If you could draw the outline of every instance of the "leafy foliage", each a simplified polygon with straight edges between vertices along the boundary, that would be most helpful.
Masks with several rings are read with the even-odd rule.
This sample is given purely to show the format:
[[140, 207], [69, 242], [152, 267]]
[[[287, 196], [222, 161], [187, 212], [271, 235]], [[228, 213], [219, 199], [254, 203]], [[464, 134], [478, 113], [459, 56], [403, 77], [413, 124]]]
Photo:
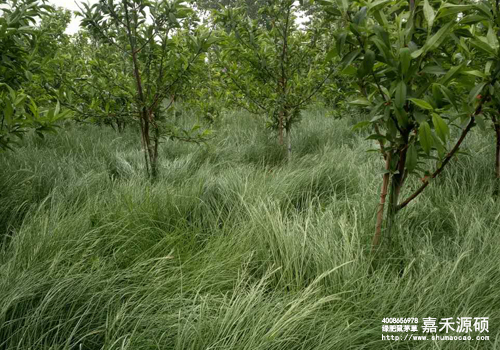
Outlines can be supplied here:
[[[116, 107], [125, 109], [126, 114], [132, 109], [140, 124], [142, 144], [145, 156], [146, 167], [149, 175], [155, 178], [157, 174], [158, 143], [162, 137], [177, 138], [195, 142], [202, 141], [208, 132], [197, 133], [193, 136], [185, 130], [181, 130], [166, 118], [168, 111], [175, 100], [176, 91], [188, 82], [187, 78], [192, 67], [203, 60], [204, 54], [213, 42], [210, 32], [204, 26], [198, 26], [198, 19], [192, 9], [182, 1], [134, 1], [124, 0], [118, 3], [111, 0], [90, 6], [85, 4], [79, 15], [83, 17], [82, 24], [89, 32], [92, 38], [105, 48], [125, 59], [126, 68], [116, 67], [116, 62], [107, 60], [107, 65], [115, 66], [109, 71], [107, 66], [101, 66], [102, 59], [96, 56], [95, 68], [87, 81], [91, 87], [92, 101], [91, 109], [100, 114], [103, 110], [108, 115], [111, 108], [116, 112]], [[103, 92], [99, 89], [101, 82], [113, 88]], [[133, 100], [133, 106], [120, 105]], [[196, 127], [191, 131], [197, 131], [200, 127]]]
[[52, 8], [36, 0], [3, 2], [10, 6], [2, 9], [2, 14], [0, 18], [0, 50], [1, 54], [0, 69], [0, 110], [2, 111], [0, 129], [0, 151], [11, 149], [28, 130], [34, 129], [38, 135], [43, 137], [44, 132], [54, 132], [55, 122], [67, 116], [69, 112], [62, 112], [59, 105], [50, 107], [39, 107], [34, 97], [29, 95], [31, 81], [36, 70], [40, 69], [40, 63], [36, 61], [36, 30], [34, 26], [38, 18], [52, 10]]
[[293, 124], [299, 120], [301, 111], [310, 103], [312, 97], [317, 94], [334, 71], [328, 63], [324, 48], [313, 30], [299, 29], [297, 19], [299, 8], [292, 0], [284, 0], [265, 4], [259, 11], [263, 23], [249, 18], [244, 8], [227, 9], [217, 14], [216, 23], [224, 30], [221, 45], [222, 49], [219, 55], [224, 82], [230, 91], [235, 91], [231, 95], [233, 103], [253, 113], [267, 115], [269, 126], [278, 131], [280, 143], [283, 144], [284, 130], [289, 134]]
[[[440, 174], [444, 167], [457, 152], [464, 139], [476, 122], [480, 122], [484, 105], [490, 100], [495, 91], [486, 90], [487, 80], [476, 82], [477, 75], [483, 80], [483, 74], [467, 67], [467, 63], [472, 57], [467, 42], [491, 52], [493, 46], [486, 48], [487, 40], [475, 40], [465, 18], [482, 13], [486, 16], [492, 15], [484, 4], [461, 5], [442, 1], [402, 1], [380, 0], [367, 2], [323, 1], [324, 5], [345, 24], [336, 34], [337, 51], [342, 57], [341, 65], [344, 73], [354, 78], [361, 96], [351, 103], [367, 108], [371, 119], [367, 122], [362, 122], [358, 127], [372, 126], [374, 133], [368, 137], [379, 142], [380, 150], [386, 163], [374, 245], [378, 245], [386, 194], [390, 183], [390, 191], [388, 223], [390, 229], [394, 215], [419, 195], [426, 187], [431, 179]], [[422, 178], [423, 185], [405, 200], [399, 203], [399, 196], [409, 174], [415, 174]], [[460, 137], [451, 145], [450, 130], [454, 127], [463, 128]], [[426, 167], [429, 159], [437, 161], [436, 170], [430, 172]], [[468, 99], [462, 99], [463, 91], [470, 91]], [[489, 29], [491, 45], [495, 41]], [[496, 83], [496, 72], [492, 78]]]

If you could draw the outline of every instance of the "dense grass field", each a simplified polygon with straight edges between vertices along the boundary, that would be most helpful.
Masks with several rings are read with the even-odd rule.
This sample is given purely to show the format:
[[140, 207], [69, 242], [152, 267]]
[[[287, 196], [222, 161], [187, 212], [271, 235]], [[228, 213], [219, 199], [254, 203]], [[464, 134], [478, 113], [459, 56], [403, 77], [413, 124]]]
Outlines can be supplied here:
[[[160, 177], [154, 184], [145, 179], [137, 131], [129, 129], [123, 134], [89, 125], [70, 125], [43, 140], [30, 136], [17, 151], [0, 155], [0, 349], [340, 349], [500, 349], [500, 201], [493, 201], [493, 136], [475, 131], [465, 143], [471, 156], [454, 160], [443, 176], [399, 216], [395, 231], [371, 273], [370, 241], [373, 234], [383, 166], [378, 154], [366, 152], [375, 145], [350, 130], [356, 118], [332, 119], [319, 109], [309, 111], [294, 135], [294, 159], [287, 163], [273, 136], [257, 121], [242, 113], [228, 113], [215, 127], [215, 138], [206, 146], [167, 141], [162, 145]], [[489, 341], [382, 341], [383, 317], [489, 317]]]

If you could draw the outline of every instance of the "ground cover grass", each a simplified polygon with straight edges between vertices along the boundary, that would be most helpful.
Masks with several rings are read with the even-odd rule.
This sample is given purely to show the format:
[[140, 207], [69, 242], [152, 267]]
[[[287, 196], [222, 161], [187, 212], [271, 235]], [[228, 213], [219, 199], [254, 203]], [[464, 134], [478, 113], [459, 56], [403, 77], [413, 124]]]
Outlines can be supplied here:
[[[350, 132], [356, 118], [332, 119], [323, 110], [310, 110], [294, 135], [294, 159], [288, 164], [263, 124], [242, 113], [228, 113], [215, 126], [215, 137], [207, 147], [166, 140], [161, 149], [160, 177], [154, 184], [144, 179], [143, 159], [135, 130], [119, 134], [112, 130], [89, 125], [66, 125], [58, 134], [42, 140], [29, 136], [17, 150], [0, 156], [0, 349], [425, 349], [500, 349], [500, 202], [493, 200], [493, 135], [476, 132], [465, 143], [471, 157], [461, 157], [414, 203], [400, 215], [389, 249], [371, 274], [370, 246], [383, 166], [377, 154], [365, 152], [373, 146], [363, 135]], [[446, 317], [490, 317], [489, 341], [388, 342], [380, 338], [383, 317], [420, 317]]]

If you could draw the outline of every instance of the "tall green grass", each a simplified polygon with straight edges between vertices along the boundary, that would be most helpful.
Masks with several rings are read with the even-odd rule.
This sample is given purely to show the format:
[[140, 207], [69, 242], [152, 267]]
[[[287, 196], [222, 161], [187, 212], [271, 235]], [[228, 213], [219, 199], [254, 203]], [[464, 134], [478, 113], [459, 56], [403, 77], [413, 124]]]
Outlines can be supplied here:
[[[136, 133], [131, 129], [122, 134], [90, 126], [70, 126], [45, 141], [29, 137], [18, 151], [0, 155], [0, 349], [415, 349], [500, 349], [500, 203], [490, 198], [493, 187], [493, 151], [491, 135], [476, 133], [466, 143], [472, 157], [455, 160], [447, 172], [399, 216], [390, 249], [372, 273], [369, 251], [383, 166], [375, 154], [365, 152], [374, 146], [361, 135], [351, 134], [352, 119], [331, 120], [319, 112], [309, 112], [293, 135], [294, 158], [288, 165], [273, 136], [263, 129], [260, 122], [240, 113], [229, 113], [216, 125], [216, 136], [207, 147], [170, 141], [161, 144], [161, 177], [154, 183], [146, 181]], [[490, 317], [490, 341], [390, 342], [381, 340], [383, 317]]]

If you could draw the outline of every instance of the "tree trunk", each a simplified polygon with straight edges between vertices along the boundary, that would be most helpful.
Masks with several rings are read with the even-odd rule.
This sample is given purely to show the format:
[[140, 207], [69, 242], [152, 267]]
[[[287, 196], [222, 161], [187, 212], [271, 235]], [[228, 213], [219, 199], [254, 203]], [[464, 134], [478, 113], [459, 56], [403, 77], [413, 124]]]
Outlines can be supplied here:
[[386, 172], [383, 176], [382, 191], [381, 189], [380, 201], [378, 206], [376, 223], [375, 234], [372, 241], [372, 253], [374, 253], [379, 246], [381, 237], [384, 214], [385, 204], [389, 186], [390, 178], [390, 169], [391, 155], [389, 152], [386, 157], [386, 167], [385, 165]]
[[391, 237], [396, 215], [399, 210], [399, 201], [401, 190], [404, 184], [406, 177], [406, 162], [408, 146], [408, 135], [403, 135], [403, 137], [406, 141], [405, 145], [399, 152], [399, 157], [397, 167], [397, 173], [393, 174], [391, 180], [391, 191], [389, 199], [389, 207], [387, 217], [387, 235], [389, 238]]
[[281, 111], [279, 112], [278, 129], [279, 139], [279, 143], [282, 147], [284, 144], [284, 132], [283, 121], [284, 115], [283, 111]]
[[401, 178], [397, 175], [393, 175], [391, 179], [390, 191], [389, 200], [389, 206], [387, 214], [387, 230], [386, 230], [388, 238], [390, 238], [392, 234], [392, 231], [398, 210], [397, 208], [399, 200], [400, 190], [402, 186]]
[[148, 176], [155, 178], [157, 175], [157, 149], [155, 152], [156, 142], [152, 145], [150, 137], [150, 125], [155, 122], [154, 117], [151, 111], [147, 106], [147, 99], [144, 93], [139, 62], [137, 57], [138, 51], [136, 51], [136, 39], [133, 33], [129, 16], [129, 3], [124, 2], [125, 15], [128, 39], [129, 41], [133, 66], [133, 74], [135, 79], [138, 101], [138, 112], [141, 125], [141, 137], [142, 145], [145, 151], [146, 168]]
[[287, 141], [287, 154], [288, 162], [291, 162], [292, 158], [292, 148], [291, 133], [289, 127], [286, 131]]
[[141, 136], [141, 141], [142, 149], [144, 154], [145, 164], [146, 174], [149, 178], [150, 176], [150, 166], [149, 161], [147, 140], [145, 129], [145, 125], [143, 118], [140, 118]]
[[[151, 174], [153, 179], [156, 179], [158, 175], [158, 149], [160, 137], [160, 134], [159, 129], [156, 123], [153, 124], [154, 129], [153, 140], [151, 159]], [[152, 114], [152, 119], [153, 117], [155, 121], [155, 117], [154, 114]]]

